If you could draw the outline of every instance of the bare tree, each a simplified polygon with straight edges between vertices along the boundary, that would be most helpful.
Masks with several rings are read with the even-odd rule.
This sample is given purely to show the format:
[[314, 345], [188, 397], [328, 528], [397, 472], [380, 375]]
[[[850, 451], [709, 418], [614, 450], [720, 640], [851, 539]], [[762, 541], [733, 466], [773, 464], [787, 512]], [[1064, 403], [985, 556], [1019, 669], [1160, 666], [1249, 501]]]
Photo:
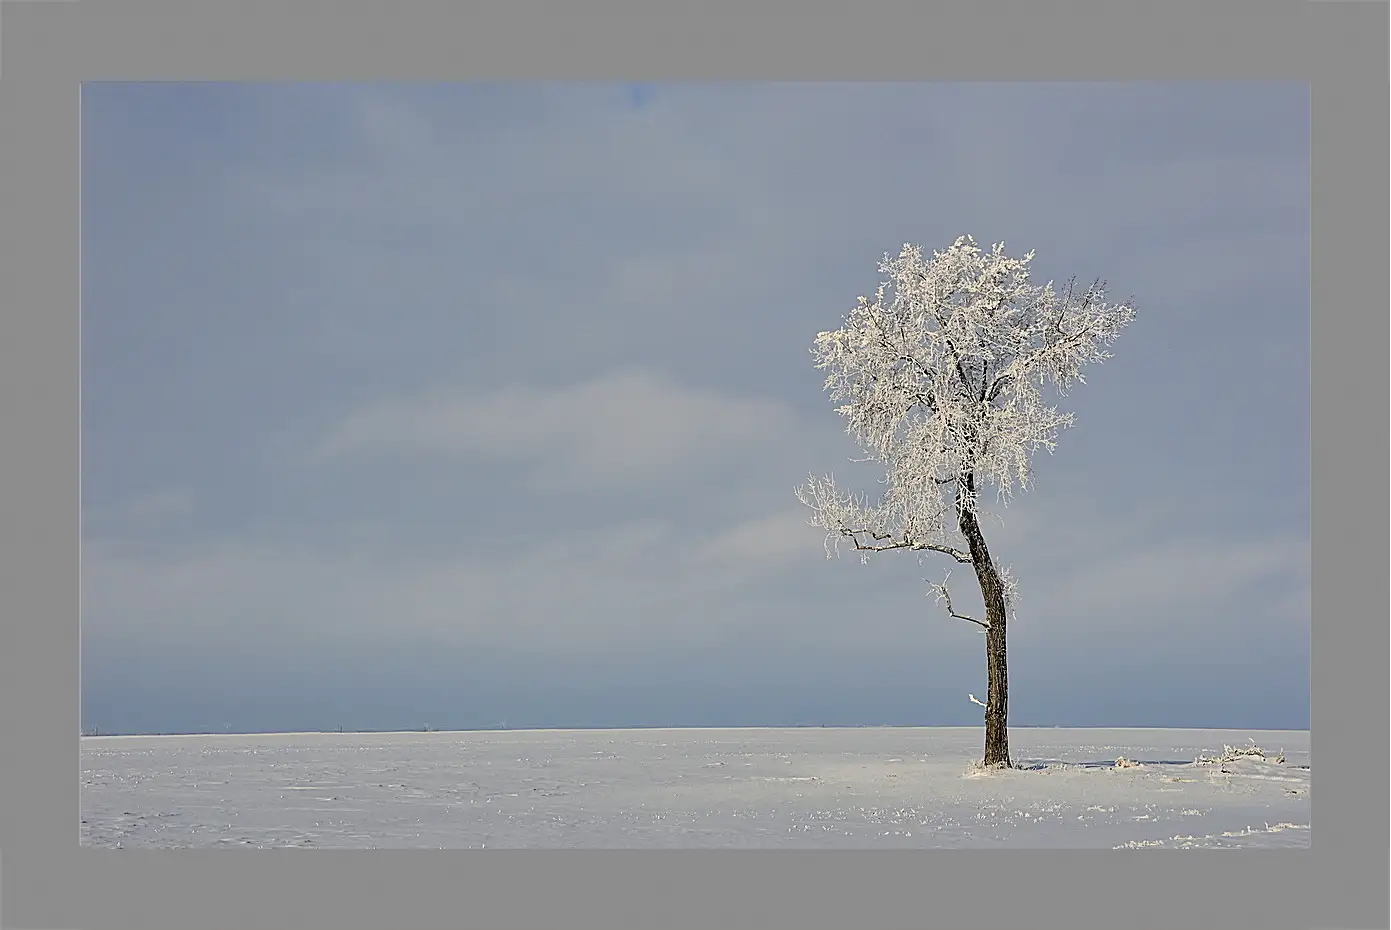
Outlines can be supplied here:
[[897, 257], [885, 256], [878, 269], [887, 277], [871, 300], [862, 296], [839, 329], [818, 334], [812, 351], [819, 368], [828, 371], [825, 387], [867, 457], [885, 466], [884, 491], [877, 500], [842, 490], [831, 476], [810, 479], [796, 494], [813, 511], [813, 523], [827, 530], [828, 556], [848, 543], [866, 559], [874, 552], [901, 550], [940, 554], [972, 567], [983, 598], [984, 620], [956, 612], [945, 581], [929, 584], [950, 615], [982, 627], [986, 641], [985, 766], [1009, 767], [1006, 626], [1015, 598], [1014, 580], [993, 559], [981, 529], [981, 492], [990, 484], [1002, 502], [1031, 484], [1030, 454], [1040, 448], [1053, 452], [1058, 435], [1074, 418], [1045, 402], [1042, 391], [1050, 385], [1061, 396], [1083, 379], [1081, 367], [1110, 357], [1106, 349], [1136, 314], [1130, 302], [1108, 304], [1104, 281], [1080, 289], [1073, 280], [1062, 289], [1030, 282], [1031, 252], [1018, 259], [1005, 255], [1003, 242], [983, 251], [971, 237], [961, 237], [949, 248], [926, 257], [919, 246], [905, 245]]

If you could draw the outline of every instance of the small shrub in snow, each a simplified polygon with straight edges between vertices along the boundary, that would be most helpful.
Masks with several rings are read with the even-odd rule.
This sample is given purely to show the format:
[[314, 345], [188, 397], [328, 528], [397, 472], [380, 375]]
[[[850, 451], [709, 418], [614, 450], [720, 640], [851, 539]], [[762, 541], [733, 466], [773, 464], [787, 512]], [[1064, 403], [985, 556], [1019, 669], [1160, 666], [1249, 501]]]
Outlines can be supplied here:
[[1260, 747], [1256, 745], [1253, 739], [1248, 738], [1249, 746], [1241, 747], [1236, 747], [1224, 744], [1222, 754], [1218, 756], [1211, 756], [1201, 755], [1195, 760], [1195, 764], [1222, 764], [1236, 761], [1243, 758], [1257, 758], [1277, 764], [1285, 764], [1285, 755], [1283, 749], [1277, 754], [1273, 756]]

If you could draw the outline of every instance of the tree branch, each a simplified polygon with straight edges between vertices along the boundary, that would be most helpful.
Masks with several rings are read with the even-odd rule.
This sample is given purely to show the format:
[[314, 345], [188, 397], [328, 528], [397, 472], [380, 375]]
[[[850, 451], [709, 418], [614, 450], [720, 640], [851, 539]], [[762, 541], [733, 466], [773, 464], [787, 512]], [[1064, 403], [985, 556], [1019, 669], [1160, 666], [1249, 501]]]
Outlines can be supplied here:
[[950, 340], [946, 340], [946, 343], [951, 350], [955, 362], [955, 366], [963, 388], [967, 395], [970, 395], [972, 388], [971, 384], [959, 355]]
[[[971, 564], [971, 556], [967, 553], [952, 547], [904, 539], [897, 539], [891, 534], [879, 534], [871, 530], [843, 528], [839, 530], [841, 535], [851, 540], [857, 551], [888, 551], [900, 549], [937, 552], [947, 555], [964, 564]], [[861, 535], [867, 536], [874, 540], [874, 544], [868, 544], [859, 540]]]
[[988, 623], [969, 616], [956, 613], [953, 608], [948, 590], [945, 584], [946, 578], [942, 584], [927, 582], [937, 593], [937, 600], [943, 601], [950, 616], [976, 624], [987, 630], [990, 628]]
[[903, 341], [903, 346], [895, 345], [888, 340], [881, 331], [879, 342], [881, 347], [896, 355], [897, 360], [912, 364], [921, 375], [930, 379], [933, 374], [909, 351], [905, 348], [908, 343], [906, 334], [903, 330], [902, 322], [900, 325], [900, 337]]
[[997, 375], [990, 386], [985, 399], [986, 402], [993, 402], [996, 398], [1002, 388], [1015, 377], [1006, 371]]

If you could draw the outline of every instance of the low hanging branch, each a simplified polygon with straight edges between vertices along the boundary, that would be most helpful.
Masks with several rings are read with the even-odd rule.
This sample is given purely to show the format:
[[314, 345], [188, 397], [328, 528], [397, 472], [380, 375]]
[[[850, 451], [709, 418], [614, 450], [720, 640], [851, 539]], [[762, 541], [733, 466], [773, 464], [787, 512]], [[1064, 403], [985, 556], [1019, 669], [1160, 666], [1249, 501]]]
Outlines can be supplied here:
[[1073, 424], [1073, 416], [1045, 402], [1042, 391], [1049, 385], [1060, 397], [1083, 379], [1082, 367], [1109, 358], [1107, 348], [1136, 315], [1131, 302], [1107, 303], [1104, 282], [1079, 289], [1073, 279], [1062, 289], [1030, 281], [1031, 252], [1011, 259], [1001, 242], [984, 251], [969, 237], [960, 237], [948, 249], [925, 255], [920, 247], [906, 244], [897, 256], [886, 255], [878, 268], [886, 277], [871, 299], [861, 296], [841, 328], [817, 334], [812, 351], [818, 368], [828, 372], [824, 385], [868, 460], [885, 466], [885, 490], [876, 502], [840, 489], [832, 476], [812, 477], [796, 494], [812, 513], [812, 523], [825, 530], [828, 557], [847, 544], [866, 562], [872, 553], [896, 550], [941, 554], [973, 567], [985, 605], [984, 620], [955, 612], [946, 584], [928, 583], [950, 616], [976, 624], [985, 630], [987, 655], [986, 766], [1008, 766], [1006, 624], [1016, 598], [1013, 578], [993, 560], [981, 529], [980, 489], [990, 483], [1002, 501], [1031, 485], [1030, 457], [1039, 450], [1054, 451], [1059, 433]]
[[934, 582], [927, 582], [936, 593], [936, 599], [944, 603], [949, 616], [976, 624], [985, 629], [989, 629], [988, 623], [972, 617], [956, 613], [952, 606], [950, 595], [945, 583], [951, 577], [949, 572], [941, 585]]
[[[851, 539], [856, 550], [864, 552], [877, 552], [904, 549], [923, 551], [932, 551], [948, 555], [961, 563], [970, 564], [972, 560], [970, 555], [952, 547], [907, 539], [895, 539], [889, 534], [877, 534], [872, 531], [847, 529], [840, 529], [841, 535]], [[863, 543], [860, 538], [861, 534], [870, 537], [874, 543]]]

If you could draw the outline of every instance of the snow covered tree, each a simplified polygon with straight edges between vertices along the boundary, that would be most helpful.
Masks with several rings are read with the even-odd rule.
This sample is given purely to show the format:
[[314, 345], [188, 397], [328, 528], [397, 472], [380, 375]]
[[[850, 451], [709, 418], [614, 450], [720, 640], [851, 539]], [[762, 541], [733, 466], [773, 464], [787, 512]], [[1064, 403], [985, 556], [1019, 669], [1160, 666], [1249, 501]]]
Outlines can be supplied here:
[[886, 277], [872, 300], [861, 296], [840, 329], [819, 333], [812, 349], [818, 368], [828, 371], [825, 387], [866, 456], [885, 467], [884, 490], [877, 500], [841, 489], [831, 476], [810, 479], [796, 494], [813, 512], [812, 522], [827, 531], [828, 555], [849, 544], [864, 558], [891, 549], [940, 554], [972, 567], [984, 601], [984, 620], [956, 613], [945, 581], [929, 584], [950, 615], [982, 627], [986, 643], [985, 766], [1009, 768], [1006, 625], [1015, 601], [1014, 582], [992, 557], [981, 529], [981, 492], [991, 486], [1002, 503], [1031, 484], [1030, 454], [1041, 448], [1053, 452], [1057, 437], [1074, 419], [1046, 402], [1042, 392], [1049, 386], [1062, 397], [1074, 383], [1085, 383], [1081, 367], [1110, 357], [1107, 348], [1136, 314], [1131, 302], [1107, 303], [1104, 281], [1080, 289], [1074, 280], [1061, 289], [1029, 280], [1033, 251], [1018, 259], [1007, 256], [1002, 242], [982, 251], [968, 235], [929, 257], [917, 246], [905, 245], [896, 258], [886, 254], [878, 269]]

